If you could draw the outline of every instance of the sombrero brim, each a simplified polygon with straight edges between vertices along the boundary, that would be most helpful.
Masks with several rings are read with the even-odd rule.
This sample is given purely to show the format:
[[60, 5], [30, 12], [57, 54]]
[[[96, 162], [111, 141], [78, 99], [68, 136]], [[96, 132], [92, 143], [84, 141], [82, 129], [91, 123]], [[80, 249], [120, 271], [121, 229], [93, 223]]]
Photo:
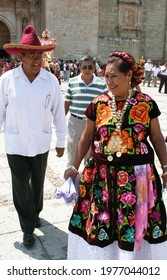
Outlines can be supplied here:
[[33, 53], [41, 51], [42, 52], [49, 52], [53, 50], [56, 46], [56, 44], [48, 44], [36, 46], [31, 45], [27, 45], [11, 44], [5, 44], [3, 47], [7, 53], [13, 55], [17, 55], [18, 53], [27, 52], [35, 52]]

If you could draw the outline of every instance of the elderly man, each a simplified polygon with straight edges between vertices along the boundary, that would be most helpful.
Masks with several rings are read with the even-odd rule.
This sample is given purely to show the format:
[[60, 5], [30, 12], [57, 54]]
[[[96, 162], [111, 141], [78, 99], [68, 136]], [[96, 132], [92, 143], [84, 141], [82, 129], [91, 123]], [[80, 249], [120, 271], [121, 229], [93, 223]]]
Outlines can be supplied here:
[[22, 63], [20, 66], [3, 74], [0, 79], [0, 128], [4, 122], [5, 148], [9, 165], [11, 170], [13, 194], [14, 205], [18, 214], [21, 228], [23, 232], [23, 242], [26, 247], [32, 247], [35, 242], [33, 234], [34, 228], [41, 226], [39, 215], [43, 207], [43, 194], [45, 174], [52, 133], [51, 125], [52, 121], [56, 129], [57, 142], [55, 148], [58, 157], [62, 157], [64, 153], [64, 149], [66, 132], [66, 124], [63, 100], [60, 87], [57, 78], [47, 71], [41, 68], [43, 52], [51, 51], [55, 48], [55, 44], [42, 45], [35, 31], [31, 25], [25, 27], [20, 44], [5, 44], [3, 48], [10, 54], [18, 56]]

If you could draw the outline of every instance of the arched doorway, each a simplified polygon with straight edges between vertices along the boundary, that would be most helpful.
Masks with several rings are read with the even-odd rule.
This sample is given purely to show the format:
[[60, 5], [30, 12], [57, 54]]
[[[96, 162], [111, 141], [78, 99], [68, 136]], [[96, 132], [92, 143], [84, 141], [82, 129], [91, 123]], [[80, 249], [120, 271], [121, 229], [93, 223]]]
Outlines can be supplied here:
[[1, 21], [0, 22], [0, 58], [5, 58], [9, 57], [9, 56], [3, 48], [3, 45], [6, 43], [10, 43], [10, 34], [8, 29], [6, 25]]

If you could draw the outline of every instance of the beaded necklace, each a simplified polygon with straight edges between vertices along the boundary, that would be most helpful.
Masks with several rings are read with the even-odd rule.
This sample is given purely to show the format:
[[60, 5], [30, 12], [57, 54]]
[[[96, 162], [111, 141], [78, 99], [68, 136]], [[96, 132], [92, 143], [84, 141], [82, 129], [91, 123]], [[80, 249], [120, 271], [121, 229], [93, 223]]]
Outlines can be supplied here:
[[116, 130], [119, 131], [120, 131], [120, 130], [122, 123], [124, 115], [129, 103], [130, 99], [132, 95], [132, 90], [129, 90], [129, 93], [127, 98], [122, 109], [123, 110], [118, 110], [117, 107], [115, 97], [116, 96], [112, 95], [112, 108], [113, 118], [116, 126]]
[[[122, 140], [121, 135], [121, 127], [123, 120], [124, 115], [128, 106], [130, 99], [132, 96], [132, 90], [129, 90], [129, 93], [127, 98], [122, 109], [123, 110], [118, 110], [117, 107], [115, 97], [116, 96], [112, 95], [112, 107], [113, 119], [115, 123], [116, 127], [115, 134], [113, 135], [112, 136], [109, 141], [106, 148], [106, 151], [110, 153], [112, 152], [116, 152], [116, 156], [120, 158], [122, 154], [121, 149]], [[107, 157], [108, 161], [112, 161], [114, 156], [110, 155]]]

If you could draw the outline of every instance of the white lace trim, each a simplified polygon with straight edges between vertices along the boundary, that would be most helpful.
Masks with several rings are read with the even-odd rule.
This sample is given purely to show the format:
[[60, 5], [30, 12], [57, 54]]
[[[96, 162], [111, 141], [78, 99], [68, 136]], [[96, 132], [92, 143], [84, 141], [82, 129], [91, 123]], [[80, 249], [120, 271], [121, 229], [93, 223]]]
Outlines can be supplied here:
[[77, 235], [70, 232], [69, 231], [68, 240], [68, 244], [67, 259], [70, 260], [167, 260], [167, 242], [160, 243], [156, 244], [149, 244], [147, 241], [143, 240], [142, 243], [142, 247], [140, 251], [134, 251], [132, 252], [123, 250], [118, 247], [118, 243], [116, 240], [114, 243], [107, 246], [103, 248], [97, 246], [91, 245], [88, 244], [84, 239]]

